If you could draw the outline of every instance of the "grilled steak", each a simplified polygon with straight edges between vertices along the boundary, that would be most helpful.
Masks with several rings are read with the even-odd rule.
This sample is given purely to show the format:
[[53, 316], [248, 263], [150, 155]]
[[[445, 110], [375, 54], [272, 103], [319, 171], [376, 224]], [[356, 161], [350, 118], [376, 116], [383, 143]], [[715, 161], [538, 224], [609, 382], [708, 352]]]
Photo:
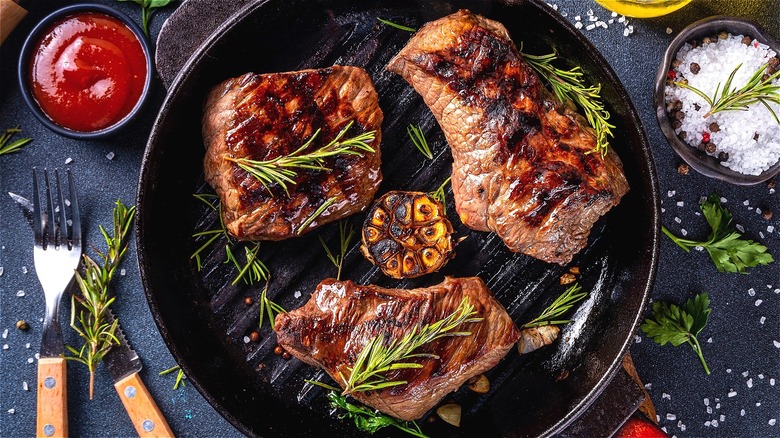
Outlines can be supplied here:
[[620, 160], [611, 149], [603, 158], [597, 153], [590, 153], [595, 147], [595, 134], [582, 117], [559, 102], [546, 90], [528, 64], [523, 60], [503, 25], [464, 10], [426, 24], [390, 62], [386, 68], [399, 74], [419, 92], [439, 123], [452, 150], [453, 159], [452, 184], [457, 210], [463, 223], [475, 230], [496, 232], [510, 249], [550, 262], [565, 264], [585, 245], [592, 225], [613, 206], [617, 204], [628, 189]]
[[457, 327], [455, 331], [470, 331], [472, 335], [444, 337], [422, 346], [414, 352], [435, 354], [441, 358], [419, 358], [408, 360], [421, 364], [423, 368], [395, 370], [386, 374], [389, 381], [401, 380], [409, 383], [376, 391], [355, 392], [351, 395], [360, 402], [400, 419], [411, 420], [419, 418], [438, 403], [445, 395], [457, 389], [467, 380], [491, 368], [498, 363], [518, 339], [518, 329], [505, 310], [493, 297], [483, 281], [479, 277], [463, 278], [448, 278], [438, 285], [414, 290], [387, 289], [376, 286], [359, 286], [349, 281], [340, 282], [329, 278], [321, 282], [305, 305], [288, 313], [279, 314], [274, 322], [279, 344], [294, 356], [309, 364], [324, 368], [332, 378], [344, 386], [341, 375], [348, 379], [356, 358], [366, 344], [377, 336], [385, 336], [386, 343], [401, 339], [415, 327], [434, 323], [454, 313], [465, 296], [482, 321], [465, 323]]
[[[280, 240], [310, 231], [317, 227], [365, 209], [371, 201], [382, 179], [380, 167], [380, 128], [383, 118], [374, 86], [368, 74], [359, 67], [335, 66], [330, 68], [283, 73], [259, 74], [248, 73], [225, 81], [212, 89], [205, 104], [202, 131], [207, 152], [204, 161], [204, 177], [220, 197], [223, 222], [229, 233], [241, 240]], [[366, 132], [376, 130], [375, 139], [370, 144], [376, 153], [342, 154], [325, 159], [324, 166], [328, 170], [296, 169], [295, 184], [286, 183], [289, 194], [277, 183], [263, 183], [229, 159], [243, 158], [264, 161], [287, 155], [297, 150], [319, 130], [313, 141], [301, 154], [317, 150], [332, 141], [350, 122], [354, 123], [341, 140]], [[334, 200], [320, 215], [315, 214], [320, 207], [330, 200]], [[304, 229], [300, 229], [312, 215], [317, 217]]]

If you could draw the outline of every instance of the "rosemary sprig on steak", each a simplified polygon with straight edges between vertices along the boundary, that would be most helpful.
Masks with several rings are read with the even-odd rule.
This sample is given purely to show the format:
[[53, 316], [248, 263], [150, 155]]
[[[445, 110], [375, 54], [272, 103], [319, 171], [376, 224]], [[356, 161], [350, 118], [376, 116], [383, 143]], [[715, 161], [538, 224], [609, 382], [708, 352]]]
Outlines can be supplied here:
[[604, 156], [607, 152], [609, 146], [608, 137], [615, 137], [611, 130], [616, 127], [609, 123], [610, 114], [605, 108], [600, 96], [601, 85], [591, 86], [585, 86], [582, 78], [583, 74], [579, 65], [569, 70], [563, 70], [553, 66], [552, 62], [556, 60], [557, 56], [555, 52], [545, 55], [532, 55], [522, 52], [521, 54], [533, 69], [550, 84], [553, 92], [560, 101], [572, 100], [579, 105], [589, 123], [595, 130], [597, 139], [594, 151]]
[[301, 225], [296, 231], [296, 235], [302, 234], [305, 229], [317, 218], [323, 214], [326, 209], [336, 202], [337, 198], [330, 198], [317, 208]]
[[384, 336], [377, 336], [368, 341], [356, 358], [354, 365], [350, 370], [349, 378], [341, 377], [345, 385], [343, 395], [364, 391], [373, 391], [395, 386], [406, 384], [406, 381], [396, 380], [388, 380], [386, 376], [387, 372], [400, 369], [423, 368], [421, 364], [407, 361], [416, 358], [431, 358], [438, 359], [438, 356], [425, 353], [414, 353], [418, 348], [441, 338], [451, 336], [470, 336], [470, 331], [453, 331], [463, 324], [477, 322], [482, 320], [469, 302], [468, 297], [464, 297], [456, 310], [445, 318], [433, 323], [415, 327], [399, 341], [395, 339], [385, 346]]
[[267, 189], [269, 184], [275, 183], [282, 187], [289, 196], [288, 184], [292, 185], [296, 184], [295, 178], [300, 170], [310, 170], [331, 171], [325, 165], [325, 159], [331, 157], [344, 154], [361, 156], [365, 153], [372, 153], [376, 151], [367, 143], [374, 142], [376, 130], [362, 133], [350, 138], [342, 139], [355, 122], [351, 120], [336, 136], [336, 137], [324, 146], [311, 152], [304, 153], [309, 147], [319, 134], [321, 130], [317, 129], [312, 136], [297, 149], [290, 154], [263, 161], [254, 160], [244, 157], [238, 158], [226, 157], [226, 159], [235, 163], [254, 177]]
[[571, 307], [589, 294], [586, 292], [581, 292], [581, 287], [576, 282], [562, 294], [537, 317], [531, 321], [520, 327], [523, 329], [537, 327], [548, 325], [559, 325], [571, 322], [569, 319], [559, 319], [572, 308]]

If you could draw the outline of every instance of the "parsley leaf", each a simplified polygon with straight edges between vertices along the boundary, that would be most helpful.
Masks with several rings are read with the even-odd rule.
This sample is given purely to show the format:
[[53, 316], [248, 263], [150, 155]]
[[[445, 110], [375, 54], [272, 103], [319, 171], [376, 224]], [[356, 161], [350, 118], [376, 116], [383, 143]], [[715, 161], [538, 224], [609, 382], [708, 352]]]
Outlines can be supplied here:
[[345, 411], [339, 418], [349, 418], [353, 419], [356, 426], [359, 430], [372, 434], [385, 427], [392, 426], [411, 435], [422, 438], [427, 438], [415, 421], [402, 421], [363, 406], [357, 405], [347, 402], [346, 398], [331, 391], [327, 396], [333, 408]]
[[674, 346], [678, 346], [687, 343], [691, 346], [698, 356], [708, 376], [710, 371], [704, 358], [697, 337], [706, 325], [711, 311], [709, 307], [710, 301], [706, 293], [701, 293], [686, 302], [682, 307], [657, 301], [653, 303], [652, 314], [640, 327], [643, 332], [661, 346], [670, 343]]
[[717, 269], [721, 272], [730, 272], [747, 273], [745, 269], [761, 265], [766, 265], [774, 261], [772, 255], [767, 252], [767, 248], [761, 244], [748, 239], [743, 239], [741, 234], [731, 227], [732, 216], [730, 212], [721, 206], [719, 195], [714, 193], [699, 207], [712, 230], [707, 241], [697, 241], [680, 238], [672, 234], [667, 228], [662, 226], [662, 232], [688, 253], [692, 247], [700, 246], [707, 250]]
[[149, 36], [148, 24], [151, 16], [155, 9], [163, 7], [168, 5], [176, 0], [116, 0], [122, 2], [132, 2], [138, 4], [142, 9], [142, 26], [145, 33], [148, 38]]

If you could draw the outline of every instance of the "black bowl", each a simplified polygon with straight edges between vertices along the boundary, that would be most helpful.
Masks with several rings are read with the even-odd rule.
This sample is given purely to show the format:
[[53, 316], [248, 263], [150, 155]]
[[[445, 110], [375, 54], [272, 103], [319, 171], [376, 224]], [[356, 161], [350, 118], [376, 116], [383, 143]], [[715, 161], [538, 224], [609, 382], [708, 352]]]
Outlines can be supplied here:
[[744, 19], [726, 16], [714, 16], [696, 22], [683, 29], [672, 41], [667, 49], [657, 72], [655, 82], [654, 104], [659, 125], [669, 143], [677, 154], [694, 169], [705, 176], [723, 180], [738, 185], [754, 185], [768, 180], [780, 172], [780, 161], [758, 175], [747, 175], [733, 170], [720, 164], [717, 159], [698, 149], [689, 145], [677, 137], [671, 124], [665, 107], [664, 90], [668, 72], [671, 68], [671, 64], [679, 50], [685, 43], [724, 31], [735, 35], [739, 34], [749, 36], [770, 47], [776, 52], [780, 54], [780, 44], [769, 36], [765, 32], [757, 23]]
[[[85, 140], [105, 138], [116, 133], [129, 124], [140, 112], [150, 93], [153, 74], [153, 54], [151, 46], [142, 29], [128, 16], [110, 7], [98, 4], [83, 3], [68, 6], [54, 11], [38, 23], [26, 39], [22, 47], [18, 65], [18, 81], [24, 101], [38, 120], [49, 129], [58, 134], [72, 138]], [[141, 44], [145, 57], [147, 74], [143, 90], [137, 102], [130, 112], [117, 122], [107, 127], [93, 131], [76, 131], [57, 124], [43, 111], [33, 95], [29, 83], [29, 69], [32, 52], [38, 44], [41, 37], [55, 22], [63, 18], [81, 12], [93, 12], [111, 16], [123, 22], [136, 36]]]

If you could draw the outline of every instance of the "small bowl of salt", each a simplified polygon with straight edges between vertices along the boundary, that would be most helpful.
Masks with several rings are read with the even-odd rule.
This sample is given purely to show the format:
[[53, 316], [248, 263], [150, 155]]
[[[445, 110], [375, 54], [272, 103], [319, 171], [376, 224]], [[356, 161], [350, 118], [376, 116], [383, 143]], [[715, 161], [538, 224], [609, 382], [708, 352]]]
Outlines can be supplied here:
[[654, 102], [660, 127], [675, 152], [689, 165], [703, 175], [740, 185], [753, 185], [768, 180], [780, 172], [780, 45], [757, 24], [751, 21], [733, 17], [717, 16], [696, 22], [682, 30], [671, 42], [656, 75]]

